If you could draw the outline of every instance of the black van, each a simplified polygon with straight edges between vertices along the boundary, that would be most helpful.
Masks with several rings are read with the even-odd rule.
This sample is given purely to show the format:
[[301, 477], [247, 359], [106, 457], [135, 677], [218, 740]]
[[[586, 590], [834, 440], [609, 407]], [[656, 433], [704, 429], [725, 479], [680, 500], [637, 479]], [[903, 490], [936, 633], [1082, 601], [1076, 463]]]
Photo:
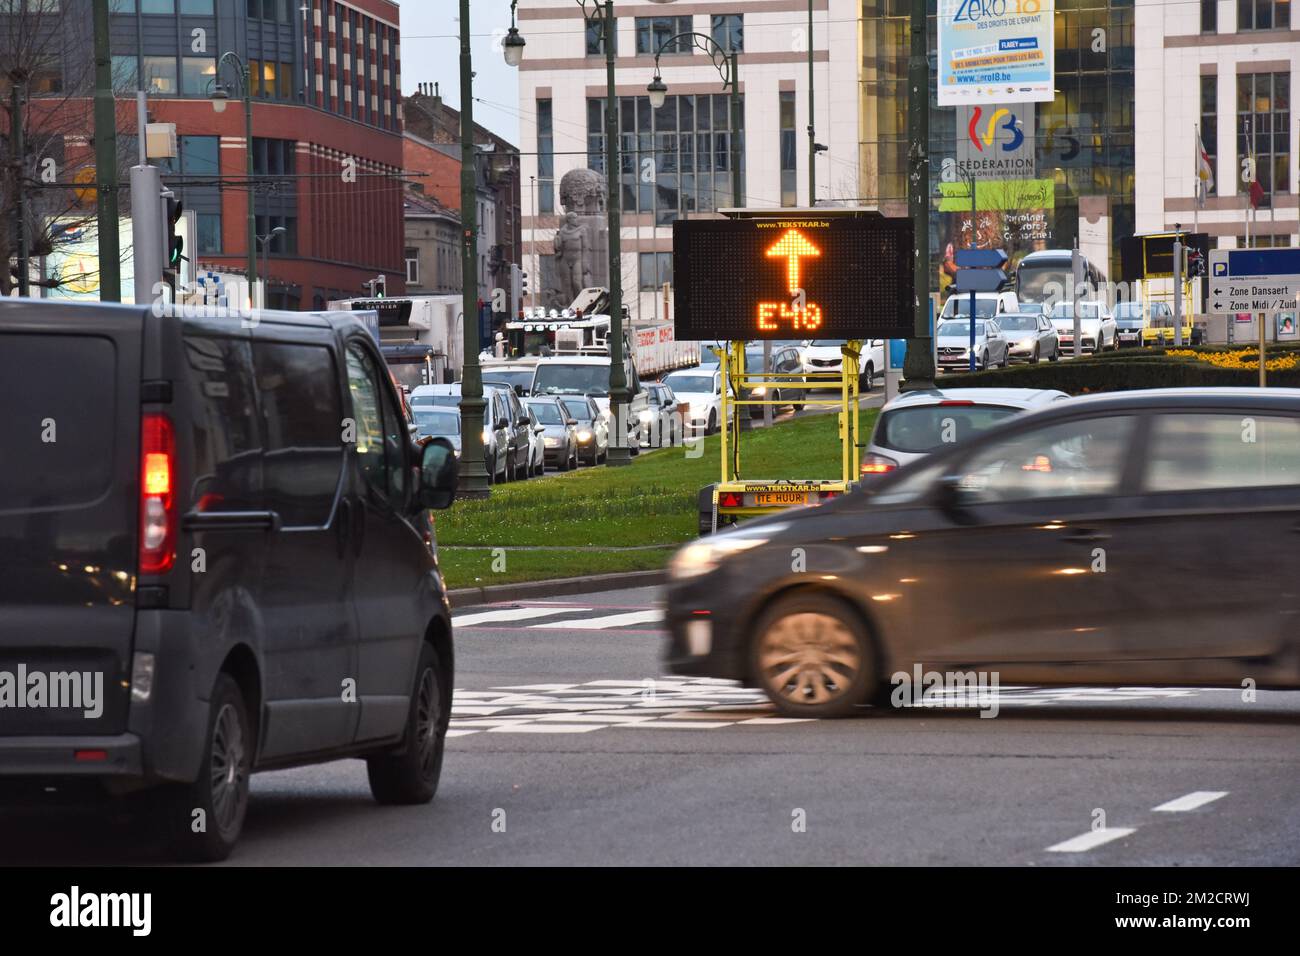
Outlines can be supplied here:
[[413, 445], [389, 374], [373, 339], [350, 313], [255, 313], [250, 316], [197, 316], [128, 306], [0, 299], [0, 780], [6, 800], [86, 787], [111, 795], [139, 794], [180, 858], [215, 861], [229, 854], [243, 826], [250, 772], [348, 757], [366, 758], [372, 793], [380, 803], [424, 803], [436, 793], [451, 703], [453, 652], [449, 607], [425, 509], [449, 507], [456, 485], [456, 456], [443, 438]]

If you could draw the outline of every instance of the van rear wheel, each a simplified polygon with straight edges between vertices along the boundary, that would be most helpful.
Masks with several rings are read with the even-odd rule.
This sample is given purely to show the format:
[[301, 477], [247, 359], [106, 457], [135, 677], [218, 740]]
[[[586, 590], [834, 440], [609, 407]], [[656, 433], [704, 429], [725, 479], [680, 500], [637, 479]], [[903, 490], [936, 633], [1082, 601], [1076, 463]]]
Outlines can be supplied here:
[[443, 691], [439, 679], [439, 663], [436, 653], [428, 643], [422, 643], [402, 748], [398, 754], [381, 754], [367, 757], [368, 782], [374, 799], [382, 805], [407, 805], [427, 803], [434, 797], [439, 783], [447, 725], [443, 704]]
[[230, 675], [223, 673], [218, 676], [211, 698], [207, 737], [198, 777], [192, 784], [164, 784], [155, 792], [156, 808], [172, 855], [179, 860], [194, 862], [214, 862], [226, 859], [233, 849], [242, 830], [247, 809], [249, 778], [255, 741], [245, 702], [239, 687]]

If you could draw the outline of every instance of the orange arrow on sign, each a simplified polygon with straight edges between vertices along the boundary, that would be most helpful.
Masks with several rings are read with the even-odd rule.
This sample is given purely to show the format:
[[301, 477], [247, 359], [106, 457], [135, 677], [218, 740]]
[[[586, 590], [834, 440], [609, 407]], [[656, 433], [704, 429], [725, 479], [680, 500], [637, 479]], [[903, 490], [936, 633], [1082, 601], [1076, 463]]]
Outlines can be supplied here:
[[804, 256], [820, 256], [820, 250], [812, 244], [796, 229], [788, 229], [779, 239], [766, 250], [766, 257], [787, 257], [787, 277], [789, 293], [794, 294], [800, 289], [800, 259]]

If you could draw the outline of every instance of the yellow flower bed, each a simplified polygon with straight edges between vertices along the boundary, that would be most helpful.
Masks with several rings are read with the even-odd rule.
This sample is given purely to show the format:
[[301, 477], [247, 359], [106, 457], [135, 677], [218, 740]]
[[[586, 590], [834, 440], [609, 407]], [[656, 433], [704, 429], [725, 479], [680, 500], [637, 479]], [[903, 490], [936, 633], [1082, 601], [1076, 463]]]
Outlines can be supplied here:
[[[1167, 350], [1164, 354], [1175, 357], [1192, 358], [1220, 368], [1234, 370], [1259, 370], [1258, 348], [1248, 348], [1230, 352], [1200, 352], [1184, 349]], [[1267, 360], [1265, 365], [1266, 371], [1280, 371], [1293, 369], [1300, 365], [1300, 356], [1292, 353]]]

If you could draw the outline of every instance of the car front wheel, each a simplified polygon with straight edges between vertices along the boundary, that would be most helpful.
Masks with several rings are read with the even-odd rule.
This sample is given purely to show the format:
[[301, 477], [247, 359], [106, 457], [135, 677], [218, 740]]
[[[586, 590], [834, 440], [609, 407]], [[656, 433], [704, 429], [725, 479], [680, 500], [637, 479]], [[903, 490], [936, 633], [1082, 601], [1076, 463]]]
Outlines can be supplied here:
[[831, 717], [847, 715], [864, 702], [877, 681], [876, 668], [870, 639], [861, 620], [849, 605], [838, 599], [817, 594], [798, 594], [778, 601], [759, 618], [751, 646], [751, 667], [760, 687], [783, 714], [800, 717]]

